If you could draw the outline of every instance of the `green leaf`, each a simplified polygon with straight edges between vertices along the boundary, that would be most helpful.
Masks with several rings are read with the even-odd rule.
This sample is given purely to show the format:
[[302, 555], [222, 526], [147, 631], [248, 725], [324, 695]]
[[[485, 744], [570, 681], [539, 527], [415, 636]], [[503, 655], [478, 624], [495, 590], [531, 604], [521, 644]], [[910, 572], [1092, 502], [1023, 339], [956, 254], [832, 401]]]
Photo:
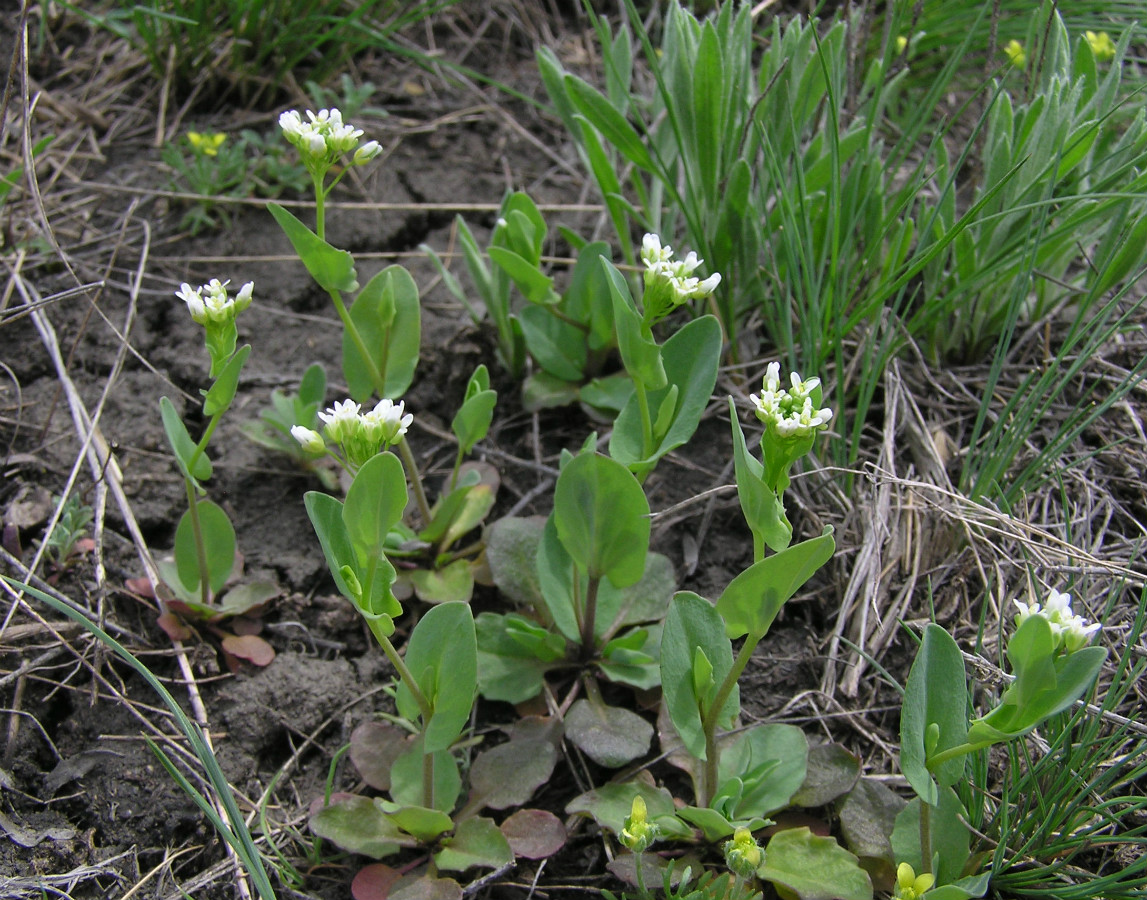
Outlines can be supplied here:
[[584, 332], [572, 325], [557, 318], [549, 310], [534, 306], [528, 306], [518, 311], [517, 318], [529, 353], [544, 370], [559, 379], [571, 382], [580, 382], [585, 379], [586, 345]]
[[733, 579], [717, 602], [717, 609], [726, 622], [726, 634], [732, 639], [746, 634], [763, 635], [767, 632], [781, 607], [798, 590], [831, 558], [835, 548], [831, 526], [827, 526], [821, 536], [793, 545], [758, 562]]
[[473, 563], [467, 559], [457, 559], [443, 567], [434, 569], [414, 569], [404, 573], [411, 583], [418, 598], [426, 603], [439, 604], [453, 602], [468, 603], [473, 595], [474, 582]]
[[665, 387], [668, 382], [661, 354], [661, 348], [643, 326], [627, 283], [622, 275], [610, 261], [603, 258], [601, 262], [606, 275], [612, 301], [619, 350], [626, 370], [630, 377], [641, 382], [648, 390], [656, 391]]
[[461, 454], [468, 454], [476, 443], [485, 437], [492, 421], [493, 412], [497, 399], [497, 393], [489, 388], [489, 375], [485, 365], [479, 365], [469, 380], [464, 401], [452, 421], [452, 430], [458, 440]]
[[395, 854], [403, 847], [415, 847], [418, 842], [409, 835], [403, 833], [391, 819], [369, 798], [358, 796], [350, 796], [324, 807], [310, 818], [310, 828], [317, 836], [330, 841], [342, 850], [379, 859]]
[[205, 394], [203, 409], [203, 414], [208, 417], [222, 413], [230, 406], [237, 390], [239, 376], [251, 349], [250, 345], [243, 345], [229, 360], [209, 390]]
[[558, 755], [556, 746], [550, 740], [526, 738], [511, 740], [475, 756], [470, 772], [470, 782], [473, 793], [486, 807], [499, 810], [524, 805], [538, 788], [548, 781], [556, 764]]
[[500, 267], [515, 283], [523, 295], [529, 302], [544, 306], [555, 304], [560, 300], [560, 296], [553, 290], [553, 279], [545, 275], [538, 267], [510, 249], [491, 245], [488, 250], [491, 261]]
[[405, 471], [400, 460], [393, 453], [385, 452], [374, 456], [360, 468], [347, 492], [347, 497], [341, 513], [347, 534], [355, 547], [358, 567], [365, 566], [368, 559], [381, 553], [389, 533], [400, 520], [408, 501], [408, 495]]
[[358, 286], [352, 255], [346, 251], [337, 249], [320, 238], [285, 208], [275, 203], [268, 203], [268, 209], [286, 234], [297, 254], [319, 286], [330, 292], [353, 292]]
[[[404, 654], [405, 661], [432, 710], [430, 721], [422, 723], [427, 753], [448, 749], [468, 723], [477, 687], [477, 649], [473, 616], [468, 604], [452, 602], [432, 607], [415, 626]], [[404, 681], [400, 683], [395, 697], [400, 714], [413, 721], [419, 714], [419, 708]]]
[[323, 551], [330, 571], [341, 595], [357, 603], [357, 598], [342, 577], [342, 569], [349, 566], [353, 572], [358, 569], [357, 555], [343, 519], [343, 502], [322, 492], [311, 491], [304, 494], [304, 504]]
[[[491, 613], [480, 613], [475, 620], [479, 688], [482, 696], [489, 700], [518, 704], [537, 696], [542, 690], [545, 673], [555, 657], [547, 650], [543, 650], [544, 658], [538, 653], [539, 647], [546, 647], [545, 629], [531, 628], [527, 621], [518, 616], [504, 616]], [[511, 627], [509, 621], [517, 620], [517, 627]], [[560, 636], [552, 635], [560, 641]]]
[[662, 626], [658, 623], [644, 628], [630, 630], [605, 644], [601, 651], [601, 657], [597, 663], [599, 671], [611, 681], [632, 686], [640, 690], [651, 690], [660, 684], [659, 652]]
[[616, 420], [609, 447], [611, 457], [626, 465], [640, 477], [651, 469], [658, 459], [687, 442], [693, 435], [707, 406], [716, 380], [722, 343], [720, 324], [714, 316], [703, 316], [685, 325], [659, 349], [666, 386], [648, 393], [649, 414], [656, 420], [653, 451], [646, 457], [642, 450], [640, 408], [636, 396], [630, 398]]
[[806, 827], [780, 831], [771, 838], [765, 850], [765, 863], [757, 872], [757, 876], [804, 900], [872, 900], [873, 888], [868, 874], [859, 866], [857, 858], [841, 847], [831, 837], [817, 837]]
[[676, 820], [674, 797], [666, 790], [641, 781], [620, 783], [608, 783], [603, 786], [580, 795], [566, 805], [565, 810], [566, 815], [581, 814], [591, 816], [600, 827], [619, 835], [623, 828], [625, 820], [631, 813], [633, 799], [640, 795], [646, 803], [648, 819], [662, 826], [667, 835], [687, 836], [690, 830]]
[[495, 869], [511, 864], [515, 858], [505, 837], [493, 821], [485, 818], [471, 818], [459, 823], [453, 836], [443, 842], [443, 849], [433, 855], [439, 869], [450, 871], [463, 871], [476, 866]]
[[554, 495], [554, 523], [561, 543], [574, 562], [592, 578], [608, 577], [615, 587], [624, 587], [637, 583], [645, 572], [651, 527], [649, 504], [638, 481], [622, 464], [603, 456], [591, 452], [580, 454], [569, 462], [558, 477]]
[[179, 468], [184, 477], [191, 479], [197, 487], [199, 482], [208, 480], [212, 474], [212, 465], [205, 453], [196, 453], [196, 444], [192, 439], [170, 400], [163, 396], [160, 400], [161, 416], [165, 432]]
[[[925, 629], [922, 641], [908, 677], [901, 717], [901, 770], [918, 796], [931, 805], [937, 802], [937, 781], [942, 786], [952, 785], [963, 775], [966, 759], [962, 756], [945, 762], [932, 773], [927, 766], [928, 758], [938, 752], [963, 744], [967, 734], [967, 680], [962, 656], [955, 641], [945, 629], [931, 623]], [[939, 727], [939, 740], [934, 747], [926, 748], [926, 733], [933, 724]]]
[[[669, 715], [686, 748], [697, 759], [707, 759], [705, 735], [702, 726], [703, 717], [712, 704], [716, 690], [732, 668], [733, 660], [732, 648], [719, 613], [710, 602], [692, 592], [679, 592], [673, 597], [665, 623], [661, 645], [660, 666], [663, 695]], [[734, 686], [717, 720], [720, 726], [727, 727], [739, 712], [739, 690]], [[699, 693], [696, 682], [697, 653], [702, 653], [711, 671], [708, 682]]]
[[790, 801], [795, 806], [813, 808], [825, 806], [851, 791], [859, 779], [861, 767], [859, 758], [837, 743], [816, 744], [809, 748], [806, 777], [800, 788]]
[[[326, 394], [326, 376], [324, 367], [318, 363], [313, 363], [306, 369], [300, 382], [297, 397], [298, 403], [304, 408], [312, 406], [316, 408], [324, 402]], [[311, 422], [315, 421], [312, 417]]]
[[[424, 806], [423, 789], [423, 740], [421, 735], [411, 742], [410, 748], [398, 756], [391, 768], [391, 796], [396, 804], [402, 806]], [[440, 750], [433, 753], [434, 780], [434, 803], [432, 808], [448, 813], [453, 810], [461, 791], [461, 779], [457, 762], [448, 750]]]
[[882, 783], [870, 778], [862, 777], [840, 806], [839, 815], [842, 835], [848, 849], [859, 856], [883, 860], [892, 868], [897, 862], [890, 839], [895, 823], [896, 817], [906, 804], [905, 800]]
[[609, 102], [604, 96], [583, 80], [567, 73], [562, 82], [569, 101], [613, 146], [637, 166], [649, 172], [653, 171], [654, 165], [644, 142], [630, 124]]
[[934, 858], [924, 869], [920, 841], [920, 820], [924, 802], [920, 797], [913, 798], [897, 816], [890, 838], [896, 862], [908, 862], [917, 872], [932, 870], [938, 884], [943, 885], [957, 880], [962, 874], [970, 856], [970, 832], [964, 821], [968, 815], [952, 787], [944, 786], [937, 792], [937, 803], [929, 805], [929, 834]]
[[453, 828], [454, 824], [449, 815], [439, 810], [416, 806], [405, 806], [388, 812], [388, 817], [403, 831], [413, 836], [422, 843], [429, 843]]
[[544, 608], [537, 570], [538, 551], [546, 521], [539, 517], [524, 518], [506, 517], [493, 522], [486, 533], [486, 557], [492, 578], [499, 591], [516, 604], [537, 609]]
[[780, 552], [790, 546], [792, 535], [792, 527], [787, 518], [782, 502], [765, 480], [763, 464], [749, 452], [734, 401], [730, 396], [729, 402], [733, 441], [736, 486], [740, 505], [747, 523], [756, 538], [775, 552]]
[[569, 405], [578, 399], [579, 393], [576, 381], [581, 379], [580, 373], [575, 381], [565, 380], [547, 371], [542, 367], [529, 374], [523, 382], [522, 393], [522, 403], [525, 411], [532, 413], [545, 409]]
[[808, 741], [802, 730], [794, 726], [783, 724], [757, 725], [737, 735], [723, 748], [720, 756], [718, 782], [723, 786], [728, 779], [739, 778], [743, 786], [740, 798], [731, 813], [739, 818], [751, 815], [765, 815], [789, 805], [793, 796], [804, 782], [807, 774]]
[[444, 551], [475, 528], [484, 520], [492, 508], [496, 499], [494, 486], [489, 484], [476, 484], [455, 489], [445, 499], [434, 513], [432, 521], [419, 535], [419, 539], [439, 545]]
[[565, 716], [565, 735], [595, 762], [609, 768], [618, 768], [648, 753], [654, 733], [653, 726], [638, 714], [626, 708], [609, 706], [597, 702], [581, 699], [574, 703]]
[[[349, 331], [343, 333], [343, 368], [351, 397], [362, 403], [376, 391], [381, 398], [396, 399], [410, 387], [418, 361], [421, 335], [420, 300], [417, 286], [407, 270], [401, 266], [393, 265], [385, 268], [370, 280], [358, 295], [349, 311], [349, 315], [371, 356], [371, 365], [365, 361]], [[372, 364], [382, 380], [382, 384], [376, 384], [371, 372]]]
[[[208, 499], [197, 501], [196, 511], [199, 518], [209, 588], [212, 594], [217, 594], [226, 582], [233, 568], [236, 550], [235, 530], [223, 509]], [[185, 587], [191, 591], [198, 593], [201, 585], [198, 551], [194, 535], [192, 513], [189, 509], [181, 518], [176, 531], [174, 556], [179, 577]]]

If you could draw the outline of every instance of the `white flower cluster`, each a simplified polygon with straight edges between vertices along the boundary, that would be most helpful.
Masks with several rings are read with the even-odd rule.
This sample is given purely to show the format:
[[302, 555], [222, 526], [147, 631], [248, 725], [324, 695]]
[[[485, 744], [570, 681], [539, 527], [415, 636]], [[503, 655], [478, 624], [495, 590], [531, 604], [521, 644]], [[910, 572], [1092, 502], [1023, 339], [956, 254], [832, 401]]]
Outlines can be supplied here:
[[1081, 616], [1074, 614], [1071, 608], [1071, 595], [1052, 589], [1043, 606], [1037, 600], [1025, 603], [1017, 599], [1013, 601], [1019, 610], [1016, 616], [1017, 627], [1032, 616], [1040, 616], [1048, 621], [1057, 644], [1064, 647], [1069, 654], [1088, 645], [1093, 637], [1102, 627], [1101, 623], [1089, 623]]
[[318, 110], [317, 114], [309, 110], [306, 111], [307, 121], [295, 110], [286, 111], [279, 116], [279, 124], [289, 142], [299, 149], [305, 161], [318, 164], [331, 164], [345, 154], [353, 152], [352, 165], [363, 165], [381, 154], [382, 149], [376, 140], [358, 146], [363, 131], [344, 123], [341, 112], [336, 108]]
[[673, 249], [669, 246], [662, 246], [658, 235], [649, 233], [643, 236], [641, 257], [646, 269], [644, 278], [647, 288], [656, 281], [665, 281], [671, 286], [676, 304], [680, 304], [692, 299], [699, 299], [712, 295], [722, 279], [717, 272], [703, 280], [691, 274], [704, 262], [691, 250], [683, 260], [673, 261]]
[[[407, 432], [413, 420], [413, 414], [404, 414], [404, 403], [383, 399], [370, 411], [363, 413], [359, 404], [347, 398], [317, 415], [324, 424], [323, 429], [326, 439], [342, 447], [352, 462], [360, 465], [380, 450], [397, 443]], [[291, 428], [291, 434], [308, 453], [318, 454], [326, 451], [323, 435], [302, 425], [296, 425]]]
[[796, 372], [790, 373], [791, 386], [787, 389], [780, 387], [780, 365], [774, 362], [768, 365], [760, 396], [751, 394], [750, 399], [756, 407], [756, 414], [761, 421], [772, 426], [780, 437], [803, 437], [825, 428], [832, 417], [832, 410], [828, 408], [815, 409], [811, 394], [820, 384], [819, 378], [801, 379]]
[[175, 295], [185, 302], [194, 321], [202, 325], [210, 323], [225, 323], [232, 320], [252, 302], [253, 282], [245, 283], [233, 299], [228, 295], [227, 286], [230, 282], [213, 279], [209, 283], [194, 289], [187, 283], [183, 283]]

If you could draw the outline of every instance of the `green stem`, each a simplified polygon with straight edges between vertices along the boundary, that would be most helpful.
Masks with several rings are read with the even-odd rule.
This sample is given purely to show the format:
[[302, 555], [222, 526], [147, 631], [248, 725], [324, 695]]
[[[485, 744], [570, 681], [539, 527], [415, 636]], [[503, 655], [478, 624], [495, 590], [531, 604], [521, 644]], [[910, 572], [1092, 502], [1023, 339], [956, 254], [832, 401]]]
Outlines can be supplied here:
[[413, 453], [406, 438], [402, 435], [398, 444], [400, 454], [408, 472], [410, 482], [424, 527], [429, 526], [433, 517], [421, 480], [421, 476]]
[[932, 856], [931, 827], [931, 805], [921, 800], [919, 828], [920, 836], [921, 859], [922, 869], [920, 874], [932, 874]]
[[375, 635], [388, 658], [394, 666], [402, 681], [409, 690], [419, 709], [424, 728], [429, 723], [433, 710], [425, 696], [420, 689], [413, 675], [389, 638], [376, 632]]
[[435, 809], [434, 762], [434, 753], [428, 753], [424, 751], [423, 756], [422, 776], [423, 780], [423, 806], [429, 809]]
[[326, 174], [321, 175], [312, 171], [312, 180], [316, 201], [316, 234], [320, 240], [325, 240], [325, 201], [326, 193], [323, 188], [323, 181]]
[[713, 702], [703, 716], [702, 725], [706, 743], [706, 756], [704, 774], [702, 785], [702, 795], [699, 799], [699, 806], [708, 807], [717, 789], [720, 753], [717, 741], [717, 720], [732, 691], [764, 634], [747, 636], [730, 669], [715, 695]]
[[652, 451], [653, 438], [651, 418], [646, 390], [644, 385], [638, 378], [634, 378], [635, 393], [641, 418], [642, 436], [642, 459], [648, 458]]
[[645, 885], [642, 868], [642, 852], [635, 852], [635, 875], [640, 897], [644, 900], [649, 900], [650, 895]]
[[600, 577], [590, 577], [587, 583], [584, 608], [584, 614], [582, 618], [580, 632], [582, 648], [581, 653], [583, 661], [588, 661], [593, 655], [596, 649], [595, 644], [595, 624], [598, 590], [600, 583]]
[[350, 337], [367, 368], [368, 374], [376, 392], [380, 398], [385, 397], [385, 381], [381, 371], [368, 350], [366, 344], [357, 327], [351, 318], [339, 292], [335, 290], [330, 290], [329, 294], [334, 304], [345, 331]]
[[189, 511], [196, 551], [197, 564], [200, 578], [200, 592], [201, 602], [206, 606], [211, 602], [210, 589], [210, 573], [207, 561], [205, 544], [202, 532], [202, 528], [197, 506], [198, 502], [195, 493], [194, 482], [189, 478], [185, 478], [185, 484], [189, 507]]
[[926, 763], [928, 770], [933, 772], [941, 765], [950, 760], [984, 748], [991, 745], [988, 743], [965, 743], [947, 749], [929, 757]]

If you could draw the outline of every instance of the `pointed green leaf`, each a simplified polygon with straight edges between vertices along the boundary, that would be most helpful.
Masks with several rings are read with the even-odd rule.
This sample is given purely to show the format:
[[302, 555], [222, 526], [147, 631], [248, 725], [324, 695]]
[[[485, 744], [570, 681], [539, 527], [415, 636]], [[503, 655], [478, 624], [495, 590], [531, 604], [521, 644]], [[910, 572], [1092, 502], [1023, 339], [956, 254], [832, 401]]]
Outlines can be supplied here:
[[196, 453], [196, 444], [192, 439], [170, 400], [166, 397], [160, 398], [161, 416], [167, 438], [182, 474], [196, 483], [208, 480], [212, 474], [212, 465], [205, 453]]
[[286, 234], [300, 259], [319, 286], [328, 291], [353, 292], [358, 286], [352, 255], [346, 251], [337, 249], [320, 238], [291, 213], [277, 203], [268, 203], [268, 209]]
[[762, 635], [767, 632], [781, 607], [798, 590], [831, 558], [835, 548], [831, 526], [827, 526], [823, 535], [789, 547], [758, 562], [733, 579], [717, 602], [717, 609], [725, 620], [727, 635], [732, 639], [746, 634]]
[[360, 565], [365, 564], [368, 558], [381, 553], [389, 533], [400, 520], [408, 501], [408, 495], [405, 471], [399, 459], [393, 453], [383, 452], [369, 459], [358, 471], [348, 491], [342, 514], [347, 533], [356, 549]]
[[[963, 658], [955, 641], [946, 630], [934, 624], [925, 627], [924, 635], [908, 677], [901, 717], [901, 770], [919, 797], [932, 806], [937, 802], [937, 780], [942, 787], [953, 784], [963, 775], [966, 759], [962, 756], [949, 760], [931, 773], [927, 764], [930, 755], [964, 743], [967, 735], [967, 684]], [[931, 752], [926, 748], [926, 733], [933, 724], [939, 728], [938, 742]]]
[[203, 407], [203, 414], [208, 417], [222, 413], [230, 406], [237, 390], [239, 376], [251, 349], [250, 345], [245, 345], [236, 352], [228, 361], [210, 389], [206, 392]]

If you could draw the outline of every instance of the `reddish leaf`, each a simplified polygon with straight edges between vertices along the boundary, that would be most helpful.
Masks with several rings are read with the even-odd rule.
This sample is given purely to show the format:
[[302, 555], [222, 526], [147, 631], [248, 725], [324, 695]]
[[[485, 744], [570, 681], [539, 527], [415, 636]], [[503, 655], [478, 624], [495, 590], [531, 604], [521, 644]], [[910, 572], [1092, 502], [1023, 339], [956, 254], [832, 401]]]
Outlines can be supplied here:
[[263, 629], [263, 624], [261, 620], [250, 618], [243, 616], [239, 616], [231, 620], [230, 627], [235, 634], [241, 636], [256, 635], [260, 634]]
[[222, 647], [225, 652], [234, 656], [248, 661], [257, 666], [264, 667], [270, 664], [276, 655], [272, 646], [265, 640], [255, 635], [228, 635], [222, 639]]
[[402, 872], [384, 864], [377, 863], [366, 866], [357, 873], [352, 881], [351, 892], [354, 900], [387, 900], [391, 886], [401, 877]]
[[510, 845], [515, 855], [531, 859], [540, 859], [548, 857], [559, 851], [566, 843], [566, 831], [560, 819], [550, 812], [536, 809], [521, 809], [510, 816], [501, 824], [500, 829]]
[[357, 799], [358, 795], [347, 792], [332, 792], [329, 803], [324, 803], [324, 796], [318, 796], [311, 801], [308, 811], [308, 817], [313, 817], [327, 805], [334, 805], [343, 800], [350, 799]]
[[159, 616], [157, 620], [157, 624], [169, 637], [172, 641], [185, 641], [190, 639], [195, 634], [194, 630], [189, 627], [177, 616], [174, 613], [168, 612]]
[[368, 721], [362, 723], [353, 730], [350, 740], [350, 757], [359, 774], [367, 784], [379, 790], [388, 791], [390, 787], [390, 771], [395, 760], [410, 747], [408, 740], [409, 734], [396, 726], [387, 723]]
[[155, 593], [153, 587], [148, 578], [143, 577], [137, 578], [129, 578], [125, 580], [125, 588], [133, 594], [139, 597], [147, 599], [155, 599]]

